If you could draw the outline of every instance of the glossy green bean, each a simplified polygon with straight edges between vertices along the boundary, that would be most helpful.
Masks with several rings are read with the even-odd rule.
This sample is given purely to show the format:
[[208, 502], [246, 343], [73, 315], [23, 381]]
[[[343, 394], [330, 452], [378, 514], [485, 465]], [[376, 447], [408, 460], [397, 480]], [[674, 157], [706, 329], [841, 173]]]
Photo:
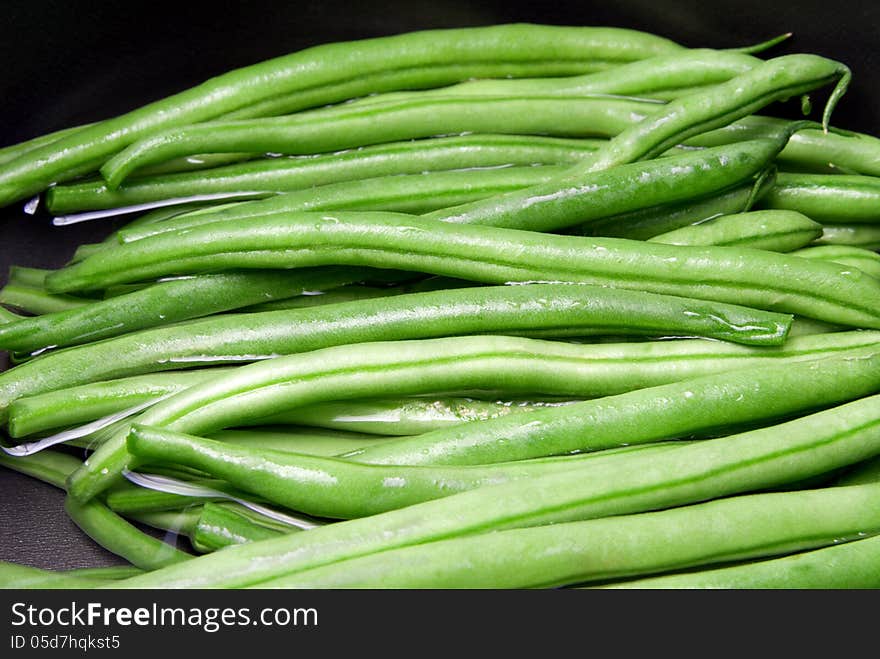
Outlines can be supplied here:
[[214, 368], [152, 374], [66, 387], [36, 395], [18, 399], [10, 406], [7, 430], [10, 436], [16, 438], [54, 429], [90, 422], [163, 397], [219, 375], [228, 369]]
[[[276, 537], [282, 534], [279, 530], [262, 526], [253, 522], [250, 518], [240, 514], [234, 510], [218, 504], [206, 503], [203, 508], [191, 536], [193, 546], [199, 551], [203, 553], [215, 551], [223, 547]], [[291, 533], [299, 530], [291, 527]]]
[[691, 137], [707, 131], [725, 126], [736, 120], [752, 114], [771, 103], [811, 91], [831, 83], [835, 83], [822, 117], [823, 127], [827, 129], [833, 109], [845, 92], [851, 79], [850, 69], [841, 63], [811, 54], [793, 54], [770, 59], [727, 81], [673, 100], [662, 109], [617, 135], [582, 164], [572, 167], [572, 175], [585, 171], [596, 171], [656, 156]]
[[745, 563], [741, 565], [633, 580], [606, 585], [602, 588], [654, 589], [860, 589], [880, 587], [880, 535], [773, 559]]
[[726, 215], [651, 237], [648, 241], [676, 245], [708, 245], [739, 246], [779, 252], [790, 252], [806, 246], [822, 234], [822, 225], [795, 211], [765, 210]]
[[[134, 423], [127, 439], [127, 450], [141, 465], [158, 463], [182, 465], [201, 470], [234, 486], [285, 508], [321, 518], [346, 519], [369, 516], [465, 491], [509, 481], [534, 478], [575, 468], [586, 460], [606, 459], [610, 456], [590, 455], [516, 461], [483, 466], [433, 467], [363, 464], [332, 458], [238, 446]], [[651, 451], [670, 450], [670, 446], [662, 446]], [[618, 459], [622, 454], [616, 453], [612, 459]]]
[[88, 306], [92, 301], [88, 299], [70, 295], [51, 294], [41, 287], [23, 285], [10, 282], [0, 289], [0, 304], [5, 304], [32, 314], [44, 314], [61, 312]]
[[663, 103], [601, 95], [590, 96], [510, 97], [450, 97], [414, 95], [403, 100], [348, 104], [296, 114], [250, 120], [208, 122], [161, 131], [132, 144], [108, 160], [100, 170], [109, 188], [114, 190], [137, 168], [200, 152], [228, 152], [248, 149], [292, 155], [306, 155], [408, 140], [465, 133], [497, 133], [570, 137], [608, 137], [619, 133], [635, 120], [647, 117], [663, 107]]
[[861, 224], [833, 224], [823, 225], [823, 235], [814, 242], [815, 245], [831, 245], [859, 247], [870, 250], [880, 250], [880, 227], [873, 225]]
[[465, 536], [368, 555], [261, 583], [262, 588], [548, 588], [671, 571], [732, 561], [777, 556], [796, 551], [804, 551], [880, 533], [880, 484], [746, 495], [660, 511]]
[[828, 175], [816, 174], [799, 174], [782, 172], [777, 177], [775, 185], [760, 203], [763, 208], [791, 210], [798, 211], [823, 224], [831, 224], [880, 223], [880, 177], [837, 174]]
[[279, 195], [264, 200], [238, 204], [232, 208], [210, 213], [188, 214], [159, 223], [118, 231], [119, 242], [129, 242], [165, 232], [222, 221], [304, 210], [379, 210], [421, 214], [548, 182], [564, 170], [558, 166], [545, 166], [511, 167], [430, 172], [371, 178], [325, 185]]
[[77, 132], [71, 136], [32, 151], [0, 168], [0, 206], [30, 196], [56, 182], [88, 171], [127, 144], [163, 128], [215, 118], [246, 107], [253, 117], [261, 101], [302, 91], [305, 103], [318, 106], [379, 91], [436, 86], [476, 77], [548, 75], [562, 75], [600, 69], [611, 64], [630, 61], [682, 48], [668, 40], [642, 33], [610, 28], [568, 27], [516, 24], [462, 29], [424, 31], [352, 42], [324, 44], [217, 76], [193, 88]]
[[30, 139], [25, 141], [0, 148], [0, 165], [9, 162], [29, 152], [31, 152], [41, 147], [57, 142], [62, 138], [70, 136], [88, 126], [84, 125], [82, 126], [75, 126], [59, 130]]
[[197, 505], [178, 510], [131, 513], [128, 518], [159, 530], [189, 537], [194, 533], [199, 521], [202, 505]]
[[474, 421], [481, 421], [546, 407], [568, 405], [573, 401], [559, 400], [554, 401], [498, 400], [490, 401], [471, 398], [437, 397], [418, 398], [357, 400], [338, 402], [333, 401], [287, 411], [265, 420], [274, 423], [289, 423], [393, 436], [419, 435], [432, 431]]
[[[508, 337], [484, 336], [342, 345], [239, 367], [229, 376], [184, 390], [144, 412], [134, 421], [146, 425], [159, 425], [179, 432], [202, 434], [256, 420], [280, 411], [327, 401], [364, 398], [380, 391], [389, 396], [425, 394], [446, 391], [491, 389], [512, 395], [603, 396], [748, 366], [788, 359], [800, 361], [843, 349], [876, 344], [876, 332], [857, 331], [804, 337], [775, 348], [753, 348], [703, 340], [581, 345]], [[125, 448], [126, 428], [113, 431], [70, 480], [71, 491], [80, 498], [87, 499], [113, 483], [130, 462]]]
[[624, 238], [638, 240], [645, 240], [664, 233], [712, 219], [724, 215], [749, 211], [753, 199], [759, 198], [769, 190], [775, 178], [775, 174], [768, 177], [761, 177], [760, 181], [749, 180], [716, 193], [684, 202], [654, 206], [589, 222], [569, 229], [574, 234]]
[[0, 349], [28, 352], [87, 343], [149, 328], [210, 315], [262, 302], [296, 296], [312, 290], [338, 286], [367, 279], [370, 271], [356, 268], [329, 268], [298, 271], [259, 271], [213, 274], [163, 281], [133, 292], [64, 311], [45, 314], [0, 326]]
[[558, 78], [492, 79], [474, 80], [432, 90], [417, 92], [397, 92], [368, 97], [355, 103], [364, 103], [410, 97], [467, 95], [480, 96], [536, 96], [547, 95], [574, 96], [590, 94], [604, 94], [634, 96], [674, 95], [690, 92], [693, 88], [721, 83], [760, 64], [761, 60], [745, 53], [726, 50], [704, 49], [689, 49], [678, 53], [664, 54], [618, 66], [613, 69], [588, 74]]
[[8, 323], [15, 322], [24, 318], [25, 317], [8, 310], [4, 307], [0, 306], [0, 324], [4, 324]]
[[852, 464], [880, 453], [880, 397], [874, 396], [771, 427], [697, 443], [658, 453], [632, 453], [628, 458], [591, 466], [587, 460], [580, 469], [482, 488], [363, 519], [340, 522], [300, 534], [238, 546], [188, 562], [186, 566], [165, 568], [143, 576], [115, 583], [111, 587], [238, 587], [263, 583], [312, 568], [381, 551], [476, 533], [635, 513], [683, 505], [777, 486]]
[[240, 447], [262, 449], [327, 457], [396, 439], [396, 437], [381, 437], [378, 433], [370, 434], [347, 431], [308, 427], [282, 426], [264, 426], [255, 428], [224, 430], [211, 434], [209, 438]]
[[832, 264], [752, 249], [729, 247], [682, 247], [619, 239], [553, 235], [487, 226], [471, 226], [395, 214], [346, 212], [327, 214], [305, 212], [236, 222], [216, 223], [188, 230], [184, 241], [174, 232], [123, 245], [47, 276], [47, 285], [59, 293], [172, 274], [192, 273], [212, 269], [281, 267], [288, 268], [335, 264], [404, 269], [491, 283], [550, 281], [578, 282], [742, 304], [867, 328], [880, 327], [880, 283], [867, 275]]
[[53, 213], [62, 213], [71, 210], [112, 208], [160, 202], [182, 204], [197, 190], [201, 194], [251, 194], [255, 197], [265, 197], [276, 193], [303, 190], [316, 186], [376, 177], [421, 173], [431, 171], [536, 164], [572, 164], [595, 150], [595, 141], [536, 136], [496, 135], [465, 135], [378, 145], [361, 149], [304, 157], [263, 159], [199, 172], [139, 178], [111, 191], [102, 181], [52, 187], [46, 194], [47, 205]]
[[82, 465], [82, 461], [69, 454], [53, 450], [45, 450], [26, 456], [10, 456], [4, 452], [0, 452], [0, 465], [32, 477], [61, 489], [66, 489], [67, 478]]
[[[604, 449], [620, 445], [680, 438], [756, 422], [766, 423], [790, 415], [841, 403], [880, 391], [880, 343], [872, 347], [843, 352], [836, 355], [794, 363], [784, 362], [713, 374], [558, 407], [529, 410], [517, 414], [473, 422], [356, 450], [339, 457], [373, 464], [450, 465], [482, 464]], [[810, 387], [798, 386], [809, 381]]]
[[185, 562], [190, 559], [190, 555], [139, 530], [98, 500], [80, 502], [69, 496], [65, 500], [65, 510], [73, 522], [85, 533], [104, 548], [124, 558], [137, 567], [147, 570], [151, 570], [176, 563]]
[[[8, 418], [8, 406], [19, 398], [87, 383], [182, 367], [252, 361], [343, 344], [492, 332], [538, 336], [580, 336], [593, 333], [692, 336], [705, 335], [753, 345], [777, 345], [785, 340], [791, 318], [787, 315], [666, 295], [562, 284], [534, 284], [527, 286], [471, 287], [427, 292], [302, 309], [241, 315], [231, 314], [189, 322], [185, 325], [151, 329], [44, 355], [0, 374], [0, 420]], [[242, 323], [247, 322], [248, 332], [242, 333]], [[799, 258], [798, 263], [813, 264]]]
[[880, 255], [873, 251], [863, 248], [844, 245], [823, 245], [801, 249], [791, 253], [802, 258], [812, 258], [829, 261], [843, 265], [852, 266], [876, 278], [880, 278]]

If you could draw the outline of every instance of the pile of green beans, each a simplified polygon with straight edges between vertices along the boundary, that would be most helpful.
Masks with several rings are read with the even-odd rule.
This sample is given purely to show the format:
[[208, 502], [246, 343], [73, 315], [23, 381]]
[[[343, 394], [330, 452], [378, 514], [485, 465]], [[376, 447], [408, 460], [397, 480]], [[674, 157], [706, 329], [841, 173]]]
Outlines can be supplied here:
[[[880, 140], [831, 123], [852, 76], [846, 64], [806, 52], [763, 56], [784, 37], [737, 50], [684, 47], [661, 36], [619, 28], [518, 24], [418, 32], [314, 47], [234, 71], [127, 113], [0, 148], [0, 205], [39, 196], [57, 226], [115, 216], [126, 218], [96, 242], [71, 246], [62, 268], [10, 266], [0, 297], [0, 345], [13, 365], [0, 374], [0, 465], [62, 490], [64, 511], [84, 534], [129, 566], [56, 572], [29, 567], [28, 556], [0, 556], [0, 588], [877, 588], [880, 564]], [[802, 97], [803, 120], [774, 117], [778, 101]], [[806, 95], [820, 92], [827, 101], [814, 116]]]

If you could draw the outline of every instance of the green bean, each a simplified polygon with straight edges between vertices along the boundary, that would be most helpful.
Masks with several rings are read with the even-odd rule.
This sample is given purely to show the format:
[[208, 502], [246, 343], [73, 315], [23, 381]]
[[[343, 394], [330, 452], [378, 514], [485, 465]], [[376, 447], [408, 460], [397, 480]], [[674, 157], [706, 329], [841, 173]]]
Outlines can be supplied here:
[[[858, 331], [805, 337], [776, 348], [753, 348], [703, 340], [582, 345], [498, 336], [468, 337], [342, 345], [244, 366], [228, 376], [184, 390], [142, 413], [135, 421], [145, 425], [159, 425], [179, 432], [205, 434], [269, 416], [282, 410], [303, 407], [320, 402], [363, 398], [381, 391], [387, 396], [428, 394], [443, 391], [493, 389], [515, 395], [602, 396], [749, 366], [786, 359], [797, 361], [818, 357], [825, 352], [876, 344], [878, 333]], [[71, 492], [85, 500], [113, 483], [129, 462], [125, 448], [126, 428], [113, 432], [71, 478]]]
[[169, 231], [216, 222], [301, 210], [381, 210], [420, 214], [462, 204], [549, 181], [564, 170], [560, 166], [546, 166], [511, 167], [430, 172], [371, 178], [319, 186], [296, 192], [289, 192], [264, 200], [240, 204], [232, 208], [210, 213], [188, 214], [166, 221], [118, 231], [119, 242], [129, 242]]
[[807, 550], [880, 533], [880, 484], [747, 495], [659, 511], [465, 536], [387, 551], [298, 573], [258, 585], [269, 588], [546, 588], [670, 571], [735, 560], [760, 558]]
[[68, 295], [49, 294], [44, 288], [31, 287], [8, 283], [0, 291], [0, 304], [5, 304], [32, 314], [41, 314], [56, 313], [76, 309], [90, 305], [92, 301], [84, 298]]
[[94, 588], [107, 583], [104, 579], [77, 576], [64, 571], [54, 571], [21, 565], [5, 561], [0, 561], [0, 589], [85, 589]]
[[467, 97], [416, 96], [402, 100], [343, 105], [286, 116], [248, 120], [208, 122], [161, 131], [132, 144], [108, 160], [100, 170], [110, 189], [114, 189], [136, 169], [197, 152], [226, 152], [250, 149], [294, 155], [306, 155], [443, 135], [466, 133], [496, 133], [574, 137], [608, 137], [616, 134], [632, 123], [634, 114], [642, 119], [663, 107], [663, 103], [603, 95], [564, 97], [559, 96]]
[[190, 537], [194, 533], [199, 521], [202, 506], [197, 505], [180, 510], [131, 513], [129, 517], [133, 520], [156, 529]]
[[671, 41], [643, 33], [607, 28], [512, 25], [418, 32], [345, 43], [326, 44], [226, 73], [195, 87], [91, 127], [29, 153], [0, 168], [0, 206], [44, 190], [50, 183], [89, 171], [125, 145], [161, 129], [215, 118], [247, 107], [250, 115], [259, 114], [261, 101], [301, 92], [307, 105], [319, 106], [379, 91], [437, 86], [475, 77], [561, 75], [600, 69], [615, 64], [682, 49]]
[[134, 423], [127, 439], [127, 451], [141, 464], [168, 463], [202, 470], [243, 490], [289, 509], [324, 518], [345, 519], [369, 516], [480, 487], [572, 469], [586, 459], [596, 459], [593, 455], [527, 460], [483, 466], [431, 467], [363, 464], [332, 458], [238, 446]]
[[870, 250], [880, 249], [880, 227], [866, 224], [831, 224], [823, 226], [823, 235], [815, 241], [814, 245], [831, 245], [859, 247]]
[[716, 193], [684, 202], [649, 207], [572, 227], [569, 231], [576, 234], [645, 240], [660, 234], [705, 221], [724, 215], [746, 212], [750, 209], [751, 200], [763, 196], [771, 187], [775, 178], [775, 174], [768, 177], [761, 176], [759, 181], [747, 181]]
[[97, 500], [80, 502], [69, 496], [65, 500], [65, 510], [73, 522], [92, 539], [106, 549], [124, 558], [137, 567], [147, 570], [151, 570], [172, 564], [187, 561], [191, 556], [151, 536], [145, 534]]
[[823, 224], [831, 224], [880, 223], [880, 177], [836, 174], [831, 175], [813, 174], [796, 174], [783, 172], [779, 174], [772, 190], [761, 201], [761, 205], [766, 208], [798, 211]]
[[618, 239], [552, 235], [495, 227], [461, 225], [387, 213], [301, 213], [214, 224], [188, 230], [184, 241], [174, 232], [123, 245], [47, 276], [47, 285], [56, 292], [105, 287], [113, 284], [166, 275], [230, 268], [301, 267], [336, 264], [404, 269], [491, 283], [546, 281], [578, 282], [693, 297], [781, 311], [866, 328], [880, 327], [880, 310], [876, 309], [880, 286], [876, 279], [842, 266], [753, 249], [728, 247], [684, 247]]
[[[81, 384], [182, 367], [251, 361], [349, 343], [497, 332], [544, 336], [580, 336], [592, 333], [624, 333], [697, 336], [703, 335], [756, 345], [777, 345], [785, 340], [791, 316], [665, 295], [561, 284], [534, 284], [527, 286], [472, 287], [419, 293], [303, 309], [242, 315], [231, 314], [190, 322], [182, 326], [156, 328], [44, 355], [0, 374], [0, 419], [7, 420], [9, 405], [16, 399]], [[798, 259], [799, 264], [818, 265], [806, 260]], [[249, 331], [240, 330], [245, 321]]]
[[[371, 464], [424, 465], [473, 465], [605, 449], [623, 444], [632, 445], [714, 431], [748, 423], [765, 422], [797, 413], [841, 403], [880, 391], [880, 343], [872, 347], [847, 351], [831, 356], [794, 363], [782, 362], [707, 375], [563, 406], [529, 410], [517, 414], [472, 422], [412, 437], [354, 450], [340, 457]], [[798, 386], [809, 381], [810, 387]]]
[[25, 317], [8, 310], [4, 307], [0, 306], [0, 324], [5, 324], [18, 321]]
[[67, 478], [82, 465], [82, 461], [66, 453], [50, 450], [46, 450], [26, 456], [12, 456], [0, 451], [0, 465], [32, 477], [61, 489], [66, 489]]
[[846, 329], [841, 326], [825, 322], [798, 316], [794, 316], [789, 334], [789, 338], [840, 331]]
[[635, 96], [674, 95], [691, 92], [693, 88], [720, 83], [755, 67], [761, 60], [741, 52], [706, 49], [690, 49], [677, 53], [659, 55], [594, 73], [560, 78], [504, 79], [473, 80], [428, 91], [391, 93], [368, 97], [356, 103], [363, 103], [411, 97], [467, 95], [484, 96], [535, 96], [546, 95], [575, 96], [589, 94], [605, 94]]
[[608, 461], [545, 476], [482, 488], [363, 519], [340, 522], [300, 534], [242, 545], [190, 561], [185, 566], [171, 567], [111, 585], [124, 588], [173, 587], [238, 587], [266, 582], [309, 569], [381, 551], [476, 533], [628, 514], [678, 506], [785, 484], [861, 461], [880, 452], [880, 396], [873, 396], [774, 426], [700, 442], [661, 452], [631, 453], [628, 458]]
[[768, 60], [727, 81], [672, 101], [661, 110], [617, 135], [582, 164], [572, 167], [572, 174], [600, 170], [656, 156], [689, 138], [704, 132], [727, 125], [736, 120], [749, 115], [771, 103], [813, 90], [834, 82], [835, 86], [826, 105], [822, 118], [823, 128], [827, 129], [833, 109], [845, 92], [851, 79], [850, 69], [841, 63], [814, 55], [794, 54]]
[[715, 245], [738, 246], [781, 252], [789, 252], [806, 246], [822, 234], [822, 225], [796, 211], [766, 210], [726, 215], [651, 237], [648, 241], [676, 245]]
[[[784, 167], [795, 166], [809, 171], [839, 173], [846, 172], [880, 176], [880, 139], [873, 136], [835, 128], [827, 131], [806, 128], [793, 135], [776, 160]], [[687, 144], [694, 147], [710, 147], [728, 143], [732, 140], [746, 140], [765, 135], [768, 130], [779, 129], [787, 122], [783, 119], [752, 114], [724, 127], [688, 139]]]
[[[279, 536], [282, 532], [276, 529], [270, 528], [254, 523], [250, 518], [222, 505], [207, 503], [202, 510], [192, 534], [191, 538], [194, 548], [203, 553], [215, 551], [227, 546], [246, 543]], [[290, 527], [290, 532], [295, 532], [299, 529]]]
[[200, 172], [140, 178], [112, 191], [102, 181], [53, 187], [46, 192], [47, 205], [52, 212], [58, 213], [70, 210], [122, 207], [164, 200], [181, 204], [197, 190], [203, 194], [235, 194], [252, 193], [258, 197], [346, 181], [431, 171], [519, 165], [575, 163], [596, 148], [593, 140], [530, 136], [502, 135], [465, 135], [379, 145], [341, 152], [304, 157], [264, 159]]
[[829, 261], [843, 265], [852, 266], [876, 278], [880, 278], [880, 255], [873, 251], [862, 248], [843, 245], [824, 245], [801, 249], [791, 253], [802, 258], [812, 258]]
[[89, 125], [71, 127], [59, 130], [27, 140], [26, 141], [0, 148], [0, 165], [9, 162], [27, 153], [39, 148], [56, 142], [65, 137], [69, 136]]
[[133, 292], [64, 311], [45, 314], [0, 327], [0, 349], [28, 352], [91, 342], [135, 331], [201, 317], [258, 303], [302, 294], [306, 291], [338, 286], [366, 279], [370, 272], [363, 269], [332, 268], [300, 271], [257, 271], [197, 276], [160, 282]]
[[832, 546], [773, 559], [752, 562], [727, 567], [620, 582], [602, 586], [606, 588], [657, 589], [859, 589], [880, 587], [880, 536], [873, 536]]
[[264, 420], [273, 423], [290, 423], [355, 431], [380, 435], [393, 435], [397, 436], [416, 435], [473, 421], [480, 421], [545, 407], [569, 405], [572, 401], [550, 401], [506, 400], [489, 401], [466, 398], [444, 397], [415, 398], [333, 401], [287, 411]]
[[277, 427], [272, 426], [263, 428], [225, 430], [210, 434], [209, 438], [240, 447], [263, 449], [327, 457], [396, 439], [392, 437], [381, 437], [376, 434], [371, 434], [315, 428]]
[[[214, 501], [220, 501], [224, 499], [221, 495], [197, 497], [150, 489], [134, 485], [126, 481], [120, 481], [117, 485], [107, 490], [104, 500], [111, 510], [121, 515], [129, 517], [145, 514], [173, 511]], [[220, 488], [229, 486], [215, 480], [199, 479], [196, 484], [205, 486], [220, 491]]]
[[90, 422], [161, 398], [221, 374], [228, 369], [215, 368], [153, 374], [98, 382], [63, 388], [36, 395], [18, 399], [10, 406], [7, 430], [10, 436], [17, 438], [49, 430]]

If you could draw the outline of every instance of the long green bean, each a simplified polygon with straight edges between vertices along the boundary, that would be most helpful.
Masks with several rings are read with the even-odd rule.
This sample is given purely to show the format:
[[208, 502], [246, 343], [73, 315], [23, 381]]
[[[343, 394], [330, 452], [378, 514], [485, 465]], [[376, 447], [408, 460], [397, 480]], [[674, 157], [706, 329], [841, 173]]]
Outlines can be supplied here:
[[795, 251], [793, 255], [803, 258], [815, 258], [855, 267], [876, 278], [880, 278], [880, 254], [870, 250], [858, 247], [843, 245], [821, 245], [813, 247], [809, 247]]
[[258, 584], [266, 588], [520, 588], [553, 587], [692, 568], [703, 565], [774, 556], [822, 547], [880, 532], [880, 484], [746, 495], [660, 511], [458, 537], [364, 556]]
[[874, 396], [774, 426], [727, 437], [699, 442], [664, 452], [630, 456], [593, 467], [586, 460], [582, 468], [538, 478], [526, 479], [470, 491], [367, 518], [341, 522], [300, 534], [233, 547], [213, 555], [197, 558], [183, 566], [161, 569], [144, 576], [114, 583], [111, 587], [235, 587], [260, 584], [312, 568], [391, 549], [475, 533], [635, 513], [693, 503], [779, 485], [856, 463], [880, 452], [880, 397]]
[[[779, 363], [713, 374], [558, 407], [541, 408], [487, 420], [467, 423], [403, 439], [357, 449], [340, 456], [352, 460], [375, 464], [418, 465], [473, 465], [605, 449], [610, 447], [686, 437], [699, 433], [722, 430], [742, 424], [765, 422], [848, 401], [880, 391], [880, 343], [872, 347], [843, 352], [833, 356], [794, 363]], [[808, 389], [797, 385], [809, 381]]]
[[[243, 366], [228, 376], [183, 391], [142, 413], [135, 421], [145, 425], [159, 425], [179, 432], [204, 434], [290, 409], [326, 401], [364, 398], [379, 389], [389, 396], [434, 393], [440, 391], [493, 389], [516, 395], [601, 396], [762, 363], [777, 362], [782, 358], [799, 361], [850, 347], [875, 345], [877, 333], [859, 331], [802, 337], [777, 348], [751, 348], [719, 342], [691, 341], [582, 345], [494, 336], [453, 338], [343, 345]], [[126, 428], [113, 432], [70, 479], [70, 487], [75, 496], [87, 499], [113, 483], [127, 466], [129, 457], [125, 449]]]
[[614, 63], [630, 61], [682, 48], [668, 40], [642, 33], [611, 28], [567, 27], [516, 24], [487, 27], [425, 31], [345, 43], [330, 43], [226, 73], [190, 89], [78, 132], [25, 154], [0, 168], [0, 206], [39, 192], [53, 183], [88, 171], [127, 144], [163, 128], [202, 121], [243, 109], [245, 105], [253, 117], [261, 101], [302, 91], [305, 105], [318, 106], [378, 91], [437, 86], [475, 77], [561, 75], [600, 69]]
[[790, 210], [798, 211], [823, 224], [831, 224], [880, 223], [880, 177], [837, 174], [828, 175], [816, 174], [798, 174], [781, 172], [777, 177], [775, 185], [760, 203], [763, 208]]
[[880, 327], [880, 284], [872, 277], [842, 266], [753, 249], [725, 247], [684, 247], [618, 239], [552, 235], [494, 227], [461, 225], [387, 213], [301, 213], [214, 224], [188, 230], [184, 241], [174, 232], [122, 245], [47, 276], [47, 285], [58, 292], [95, 288], [147, 278], [225, 268], [302, 267], [333, 264], [395, 268], [494, 283], [545, 281], [580, 282], [743, 304], [866, 328]]

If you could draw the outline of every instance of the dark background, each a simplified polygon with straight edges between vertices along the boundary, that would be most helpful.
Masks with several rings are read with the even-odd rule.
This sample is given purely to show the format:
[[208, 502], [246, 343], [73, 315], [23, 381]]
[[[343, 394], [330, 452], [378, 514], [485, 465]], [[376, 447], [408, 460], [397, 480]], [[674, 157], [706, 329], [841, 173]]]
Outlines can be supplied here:
[[[408, 2], [404, 0], [369, 2], [308, 1], [304, 2], [91, 2], [22, 0], [3, 2], [0, 33], [0, 146], [73, 125], [106, 118], [194, 85], [215, 74], [323, 42], [382, 36], [417, 29], [470, 26], [509, 22], [618, 26], [654, 32], [690, 47], [736, 47], [754, 43], [788, 31], [795, 36], [771, 53], [811, 52], [844, 61], [853, 71], [854, 82], [833, 116], [836, 126], [877, 134], [880, 100], [878, 41], [880, 37], [880, 3], [876, 0], [837, 1], [729, 0], [569, 0], [540, 3], [515, 0]], [[95, 546], [68, 521], [61, 508], [62, 493], [7, 470], [0, 470], [0, 558], [43, 567], [78, 567], [122, 562]], [[28, 218], [17, 205], [0, 210], [0, 283], [11, 264], [45, 267], [60, 267], [79, 243], [100, 240], [115, 227], [115, 222], [102, 221], [55, 229], [43, 214]]]

